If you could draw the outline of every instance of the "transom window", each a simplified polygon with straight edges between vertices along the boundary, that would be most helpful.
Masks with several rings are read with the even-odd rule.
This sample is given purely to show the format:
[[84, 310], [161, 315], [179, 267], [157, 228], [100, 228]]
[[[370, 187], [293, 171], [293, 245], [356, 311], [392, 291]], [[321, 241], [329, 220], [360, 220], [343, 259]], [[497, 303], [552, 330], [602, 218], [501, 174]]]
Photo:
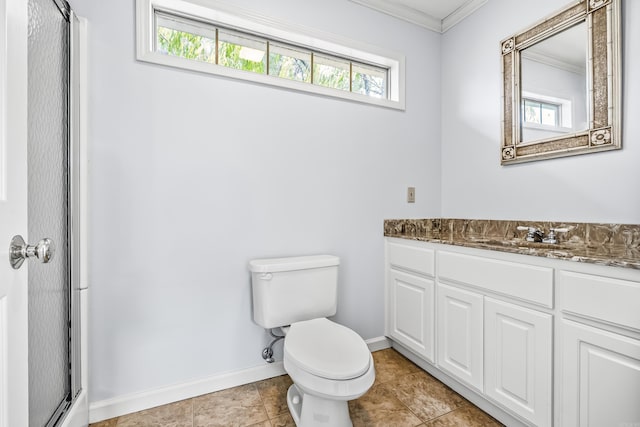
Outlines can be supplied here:
[[[321, 39], [313, 35], [293, 32], [272, 21], [270, 26], [264, 26], [265, 17], [251, 21], [246, 11], [237, 16], [228, 13], [229, 6], [218, 5], [222, 10], [207, 7], [185, 0], [137, 0], [138, 12], [138, 59], [168, 65], [222, 75], [331, 96], [404, 109], [404, 86], [401, 80], [405, 58], [384, 56], [355, 47]], [[217, 5], [211, 0], [212, 7]]]

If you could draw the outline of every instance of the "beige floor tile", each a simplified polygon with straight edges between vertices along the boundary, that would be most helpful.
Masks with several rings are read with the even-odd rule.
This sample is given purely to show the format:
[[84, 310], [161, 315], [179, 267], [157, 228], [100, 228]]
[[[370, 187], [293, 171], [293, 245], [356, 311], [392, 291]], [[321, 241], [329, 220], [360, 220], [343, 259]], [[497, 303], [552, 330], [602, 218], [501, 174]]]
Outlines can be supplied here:
[[118, 419], [117, 418], [114, 418], [106, 420], [99, 422], [90, 424], [90, 427], [116, 427]]
[[397, 399], [394, 393], [384, 383], [371, 388], [368, 393], [356, 400], [349, 402], [350, 414], [354, 427], [386, 427], [388, 426], [401, 427], [417, 426], [423, 422], [409, 411], [405, 405]]
[[269, 418], [273, 418], [279, 415], [288, 413], [289, 411], [287, 404], [286, 397], [288, 389], [291, 386], [292, 382], [288, 375], [283, 375], [277, 377], [257, 382], [256, 386], [266, 409]]
[[417, 372], [419, 372], [421, 369], [392, 348], [378, 351], [372, 353], [374, 359], [374, 363], [376, 374], [376, 379], [374, 385], [391, 381], [399, 377]]
[[[354, 427], [413, 427], [417, 426], [424, 427], [499, 427], [499, 423], [418, 367], [392, 348], [373, 352], [376, 374], [376, 382], [369, 392], [359, 399], [348, 403]], [[286, 393], [292, 382], [288, 375], [278, 377], [213, 393], [187, 400], [92, 424], [91, 427], [213, 427], [217, 426], [232, 427], [296, 427], [286, 404]]]
[[467, 404], [462, 407], [431, 421], [424, 424], [425, 427], [504, 427], [503, 425], [476, 407], [470, 404]]
[[267, 421], [268, 417], [261, 399], [255, 384], [249, 384], [193, 398], [193, 401], [194, 427], [213, 427], [220, 426], [229, 427], [233, 426], [238, 427], [249, 426]]
[[131, 414], [122, 416], [117, 419], [117, 427], [193, 427], [193, 413], [191, 399], [157, 407]]
[[420, 371], [410, 375], [404, 376], [385, 384], [388, 388], [394, 392], [396, 397], [403, 403], [417, 416], [423, 421], [428, 421], [443, 415], [468, 403], [464, 398], [442, 383], [424, 371]]
[[271, 425], [273, 427], [296, 427], [295, 423], [292, 417], [289, 413], [285, 413], [287, 414], [280, 415], [274, 418], [270, 419]]

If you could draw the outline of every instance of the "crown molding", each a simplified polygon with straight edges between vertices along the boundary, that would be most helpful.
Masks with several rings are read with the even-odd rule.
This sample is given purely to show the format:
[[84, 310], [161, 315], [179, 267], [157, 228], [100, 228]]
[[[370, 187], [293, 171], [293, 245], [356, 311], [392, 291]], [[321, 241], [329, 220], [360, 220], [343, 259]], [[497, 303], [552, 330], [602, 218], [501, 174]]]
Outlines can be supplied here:
[[385, 0], [350, 0], [350, 1], [386, 14], [415, 24], [439, 33], [444, 33], [458, 23], [485, 4], [489, 0], [469, 0], [463, 5], [442, 20], [427, 13], [417, 10], [413, 8]]
[[442, 33], [444, 33], [470, 15], [485, 4], [486, 4], [488, 0], [469, 0], [464, 4], [457, 9], [442, 20]]
[[415, 24], [436, 32], [441, 33], [442, 31], [442, 24], [441, 20], [433, 16], [412, 8], [393, 3], [383, 0], [350, 0], [350, 1], [392, 16]]

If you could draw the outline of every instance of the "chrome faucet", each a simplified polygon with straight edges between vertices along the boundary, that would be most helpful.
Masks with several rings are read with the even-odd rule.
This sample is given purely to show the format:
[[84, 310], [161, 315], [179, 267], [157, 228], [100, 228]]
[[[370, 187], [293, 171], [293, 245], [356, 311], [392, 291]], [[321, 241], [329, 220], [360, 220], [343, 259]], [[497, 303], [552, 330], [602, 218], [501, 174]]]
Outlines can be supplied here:
[[545, 243], [555, 244], [558, 242], [556, 237], [556, 233], [559, 232], [566, 232], [570, 230], [567, 228], [550, 228], [550, 230], [548, 236], [542, 240]]
[[526, 241], [530, 242], [534, 242], [554, 244], [558, 243], [556, 233], [569, 231], [569, 228], [550, 228], [549, 234], [544, 238], [544, 232], [538, 228], [534, 227], [522, 226], [518, 226], [516, 230], [527, 231]]
[[539, 228], [533, 227], [522, 226], [518, 226], [516, 230], [527, 231], [526, 241], [533, 242], [542, 242], [543, 240], [544, 234]]

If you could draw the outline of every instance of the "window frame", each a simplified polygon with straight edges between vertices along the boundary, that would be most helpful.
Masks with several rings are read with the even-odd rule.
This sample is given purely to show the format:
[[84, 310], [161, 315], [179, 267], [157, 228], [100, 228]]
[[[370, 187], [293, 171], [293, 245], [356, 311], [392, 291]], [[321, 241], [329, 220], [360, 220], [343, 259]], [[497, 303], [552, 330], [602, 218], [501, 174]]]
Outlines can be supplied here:
[[[283, 22], [213, 0], [136, 0], [136, 56], [138, 60], [151, 63], [243, 80], [304, 92], [396, 109], [405, 110], [405, 58], [402, 54], [306, 27]], [[259, 74], [208, 63], [160, 53], [156, 51], [155, 28], [155, 11], [163, 14], [198, 22], [208, 25], [219, 25], [232, 30], [264, 37], [272, 41], [350, 60], [360, 63], [388, 69], [388, 98], [378, 98], [352, 92], [335, 89], [265, 74]]]
[[[574, 127], [575, 124], [573, 120], [572, 114], [574, 106], [574, 101], [570, 99], [553, 96], [549, 96], [533, 92], [523, 91], [521, 95], [521, 109], [522, 113], [521, 122], [522, 128], [545, 130], [562, 134], [566, 134], [575, 132]], [[555, 107], [557, 116], [557, 125], [538, 124], [533, 122], [526, 121], [525, 115], [524, 104], [528, 101], [542, 105]]]
[[[523, 123], [529, 126], [531, 125], [538, 126], [546, 126], [550, 128], [561, 128], [562, 120], [562, 104], [550, 102], [532, 98], [522, 98], [523, 107]], [[539, 116], [540, 122], [535, 122], [527, 120], [526, 109], [527, 103], [536, 104], [536, 109]], [[550, 106], [555, 113], [555, 123], [552, 125], [547, 123], [543, 123], [542, 111], [545, 107], [549, 109]]]

